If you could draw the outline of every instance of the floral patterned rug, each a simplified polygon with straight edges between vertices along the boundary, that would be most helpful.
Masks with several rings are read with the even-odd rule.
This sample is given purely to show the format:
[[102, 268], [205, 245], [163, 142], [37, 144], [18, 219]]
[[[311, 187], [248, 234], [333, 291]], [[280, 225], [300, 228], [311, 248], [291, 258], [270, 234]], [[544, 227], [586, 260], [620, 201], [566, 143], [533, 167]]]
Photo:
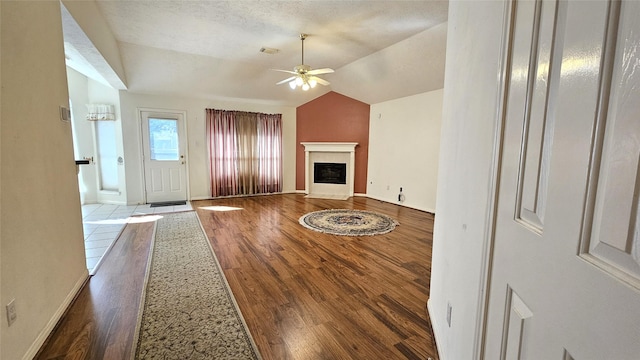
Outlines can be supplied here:
[[355, 236], [360, 236], [384, 234], [394, 230], [399, 223], [395, 220], [385, 215], [373, 212], [360, 210], [335, 209], [312, 212], [304, 215], [299, 219], [299, 223], [305, 227], [316, 231], [338, 235]]
[[155, 236], [147, 272], [147, 276], [136, 340], [136, 350], [131, 358], [136, 359], [261, 359], [217, 260], [203, 231], [195, 211], [163, 214], [157, 222]]

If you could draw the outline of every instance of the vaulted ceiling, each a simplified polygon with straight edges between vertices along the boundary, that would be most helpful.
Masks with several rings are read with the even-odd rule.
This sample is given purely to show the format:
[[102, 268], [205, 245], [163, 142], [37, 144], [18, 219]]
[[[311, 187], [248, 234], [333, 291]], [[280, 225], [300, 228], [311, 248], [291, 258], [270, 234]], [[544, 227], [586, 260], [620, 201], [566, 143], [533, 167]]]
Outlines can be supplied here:
[[[132, 92], [216, 99], [234, 99], [297, 106], [331, 90], [370, 104], [442, 88], [444, 79], [447, 9], [447, 1], [149, 1], [131, 0], [109, 1], [97, 0], [97, 8], [116, 41], [125, 75], [119, 84]], [[321, 76], [332, 84], [304, 91], [290, 89], [287, 84], [275, 85], [289, 75], [272, 69], [293, 70], [294, 66], [301, 64], [301, 33], [309, 34], [304, 43], [304, 63], [314, 68], [334, 68], [336, 73]], [[93, 66], [93, 74], [104, 73], [98, 53], [87, 51], [86, 37], [76, 33], [83, 30], [63, 13], [67, 57], [71, 63]], [[274, 55], [261, 52], [260, 48], [278, 49]], [[107, 82], [115, 84], [106, 74]]]

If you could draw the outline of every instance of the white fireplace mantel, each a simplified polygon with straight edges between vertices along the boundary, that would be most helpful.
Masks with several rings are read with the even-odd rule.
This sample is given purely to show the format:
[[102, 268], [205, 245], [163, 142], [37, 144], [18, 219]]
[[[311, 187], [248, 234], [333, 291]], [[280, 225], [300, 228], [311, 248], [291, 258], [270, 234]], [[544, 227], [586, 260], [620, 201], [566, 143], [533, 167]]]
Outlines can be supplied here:
[[[305, 192], [308, 196], [332, 198], [348, 198], [354, 195], [355, 148], [359, 144], [356, 142], [304, 142], [300, 143], [305, 147]], [[313, 163], [325, 161], [323, 156], [332, 156], [332, 155], [340, 157], [341, 161], [347, 164], [347, 185], [329, 184], [312, 184], [313, 178]], [[335, 162], [335, 157], [330, 158]]]

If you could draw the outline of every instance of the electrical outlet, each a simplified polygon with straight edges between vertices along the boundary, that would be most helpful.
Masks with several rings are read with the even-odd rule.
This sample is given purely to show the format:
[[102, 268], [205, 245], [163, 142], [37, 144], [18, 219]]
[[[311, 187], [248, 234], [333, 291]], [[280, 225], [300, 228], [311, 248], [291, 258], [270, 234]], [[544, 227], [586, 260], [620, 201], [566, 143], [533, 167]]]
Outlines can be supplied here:
[[17, 318], [17, 315], [15, 307], [15, 299], [13, 299], [6, 305], [6, 309], [8, 325], [10, 326], [14, 323]]
[[390, 190], [390, 185], [387, 185], [387, 190]]
[[447, 304], [447, 309], [446, 320], [449, 327], [451, 327], [451, 321], [452, 311], [452, 307], [450, 303]]

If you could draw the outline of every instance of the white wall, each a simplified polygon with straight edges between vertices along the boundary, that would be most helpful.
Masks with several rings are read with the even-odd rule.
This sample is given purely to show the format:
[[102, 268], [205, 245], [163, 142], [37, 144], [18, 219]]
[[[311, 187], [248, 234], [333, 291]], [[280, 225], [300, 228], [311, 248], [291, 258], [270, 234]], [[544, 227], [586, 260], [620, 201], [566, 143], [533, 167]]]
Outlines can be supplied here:
[[72, 69], [67, 66], [67, 76], [70, 100], [72, 104], [75, 159], [81, 159], [85, 157], [93, 157], [95, 163], [80, 166], [80, 172], [79, 176], [81, 200], [82, 204], [99, 203], [126, 204], [126, 180], [124, 166], [118, 166], [119, 191], [100, 191], [97, 176], [99, 175], [97, 162], [99, 161], [96, 151], [94, 128], [95, 123], [85, 119], [88, 112], [86, 104], [110, 104], [115, 106], [116, 119], [113, 123], [116, 131], [116, 151], [118, 156], [123, 156], [124, 152], [119, 105], [119, 92]]
[[[481, 275], [483, 271], [482, 259], [488, 232], [489, 200], [492, 183], [492, 173], [494, 134], [497, 120], [498, 84], [500, 65], [504, 1], [451, 1], [449, 5], [448, 35], [438, 185], [431, 279], [430, 297], [428, 307], [442, 360], [475, 358], [479, 331], [477, 322], [480, 312], [479, 299], [482, 295]], [[451, 327], [446, 323], [447, 304], [452, 304]]]
[[[114, 105], [115, 117], [113, 124], [115, 128], [115, 137], [116, 155], [124, 158], [124, 143], [122, 119], [120, 115], [120, 96], [119, 91], [92, 79], [88, 79], [88, 98], [90, 104], [107, 104]], [[127, 204], [126, 172], [124, 165], [117, 165], [118, 177], [118, 191], [105, 191], [98, 189], [97, 194], [97, 202], [123, 205]], [[97, 165], [94, 165], [97, 171]]]
[[[1, 51], [1, 142], [2, 166], [0, 196], [0, 262], [1, 266], [0, 297], [2, 316], [0, 323], [1, 359], [29, 359], [33, 357], [88, 275], [85, 262], [81, 210], [72, 143], [71, 124], [60, 120], [59, 105], [68, 106], [68, 95], [61, 25], [60, 6], [59, 2], [1, 1], [0, 41]], [[18, 320], [9, 328], [3, 307], [14, 298]]]
[[[367, 196], [381, 200], [435, 213], [442, 109], [443, 89], [425, 93], [371, 105], [370, 116]], [[398, 201], [400, 186], [405, 197], [403, 202]]]
[[[67, 68], [67, 77], [72, 115], [72, 120], [74, 151], [75, 159], [79, 160], [85, 157], [95, 157], [94, 150], [94, 144], [92, 123], [85, 120], [87, 113], [86, 104], [90, 103], [88, 95], [88, 80], [86, 76], [68, 67]], [[97, 202], [97, 189], [96, 168], [94, 164], [79, 166], [79, 172], [78, 176], [81, 204]]]
[[138, 108], [145, 108], [186, 111], [187, 117], [187, 134], [188, 140], [187, 161], [189, 181], [189, 199], [193, 200], [210, 198], [210, 191], [205, 128], [205, 109], [209, 108], [268, 113], [281, 113], [283, 121], [283, 192], [295, 192], [296, 109], [292, 107], [275, 106], [266, 104], [182, 98], [177, 97], [137, 94], [121, 91], [120, 96], [124, 146], [127, 192], [127, 203], [132, 204], [138, 204], [143, 202], [144, 198], [143, 170], [142, 165], [141, 129]]
[[[70, 37], [69, 41], [73, 42], [75, 48], [83, 48], [83, 56], [90, 57], [90, 62], [95, 69], [116, 89], [122, 89], [126, 88], [126, 84], [125, 71], [121, 59], [118, 42], [113, 35], [108, 24], [102, 15], [95, 1], [75, 1], [63, 0], [62, 2], [64, 7], [73, 18], [79, 28], [79, 32], [73, 31], [66, 35]], [[77, 27], [68, 25], [67, 30], [71, 30]]]

